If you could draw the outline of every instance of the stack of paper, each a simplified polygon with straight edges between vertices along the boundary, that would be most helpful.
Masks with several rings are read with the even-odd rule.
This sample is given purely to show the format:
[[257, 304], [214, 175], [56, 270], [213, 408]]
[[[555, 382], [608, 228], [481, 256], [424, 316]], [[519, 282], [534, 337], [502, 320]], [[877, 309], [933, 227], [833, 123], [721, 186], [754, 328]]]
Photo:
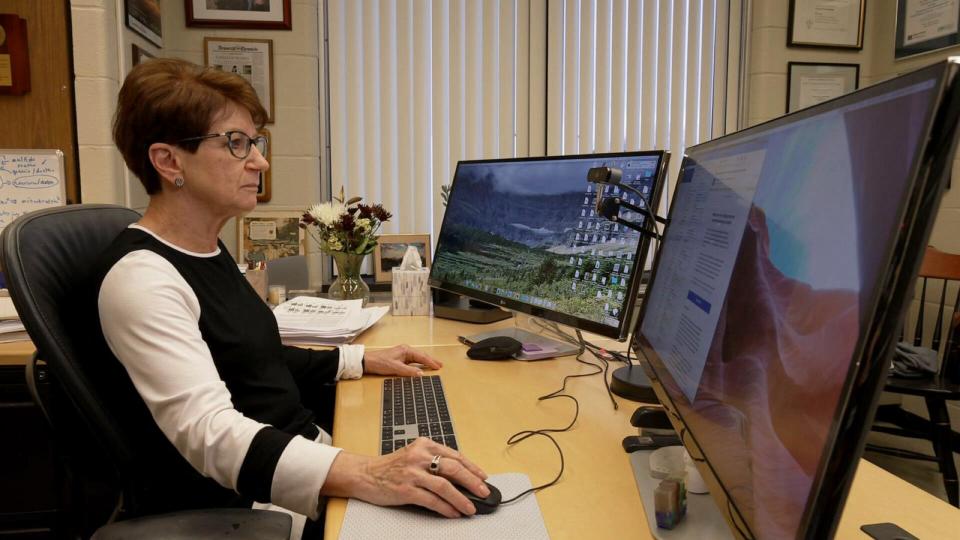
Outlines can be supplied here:
[[4, 343], [18, 341], [26, 341], [30, 339], [25, 330], [25, 329], [18, 316], [11, 299], [7, 296], [0, 296], [0, 343]]
[[363, 308], [361, 300], [338, 301], [321, 298], [300, 296], [283, 303], [273, 309], [277, 320], [282, 341], [286, 344], [314, 344], [333, 345], [351, 342], [357, 336], [375, 323], [389, 311], [389, 306]]

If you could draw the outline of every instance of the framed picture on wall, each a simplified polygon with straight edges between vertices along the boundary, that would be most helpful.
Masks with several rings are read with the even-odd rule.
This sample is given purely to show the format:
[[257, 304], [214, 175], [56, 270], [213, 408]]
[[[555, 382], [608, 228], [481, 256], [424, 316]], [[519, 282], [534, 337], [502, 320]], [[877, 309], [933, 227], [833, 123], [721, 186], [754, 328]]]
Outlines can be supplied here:
[[857, 89], [859, 84], [859, 64], [824, 63], [788, 62], [787, 110], [788, 113], [814, 105], [844, 95]]
[[960, 44], [960, 36], [957, 31], [960, 27], [960, 1], [955, 0], [935, 2], [931, 1], [898, 0], [897, 7], [895, 57], [897, 59], [942, 49]]
[[298, 226], [303, 210], [288, 209], [284, 210], [254, 211], [237, 219], [237, 262], [254, 262], [274, 260], [283, 257], [305, 254], [305, 231]]
[[[258, 187], [257, 200], [259, 202], [269, 202], [271, 199], [271, 172], [269, 168], [265, 171], [260, 171], [260, 179]], [[265, 129], [260, 129], [260, 133], [267, 138], [266, 154], [263, 156], [269, 163], [271, 159], [271, 136], [269, 130]]]
[[195, 27], [292, 30], [291, 16], [291, 0], [184, 0], [185, 6], [186, 26]]
[[162, 22], [160, 4], [160, 0], [124, 0], [125, 14], [125, 23], [127, 27], [147, 40], [158, 47], [163, 47], [162, 32]]
[[429, 234], [397, 234], [389, 235], [385, 234], [380, 236], [374, 252], [374, 265], [376, 282], [392, 282], [392, 268], [400, 266], [404, 255], [410, 246], [414, 246], [420, 255], [422, 265], [426, 267], [430, 265], [430, 249], [431, 243]]
[[863, 39], [865, 0], [790, 0], [787, 38], [787, 45], [801, 47], [826, 47], [833, 48], [862, 49]]
[[135, 66], [147, 60], [155, 58], [155, 56], [144, 49], [135, 44], [131, 44], [132, 46], [132, 66]]
[[273, 45], [273, 40], [234, 38], [222, 38], [204, 37], [204, 64], [226, 71], [230, 71], [240, 75], [250, 82], [268, 113], [268, 123], [274, 122]]

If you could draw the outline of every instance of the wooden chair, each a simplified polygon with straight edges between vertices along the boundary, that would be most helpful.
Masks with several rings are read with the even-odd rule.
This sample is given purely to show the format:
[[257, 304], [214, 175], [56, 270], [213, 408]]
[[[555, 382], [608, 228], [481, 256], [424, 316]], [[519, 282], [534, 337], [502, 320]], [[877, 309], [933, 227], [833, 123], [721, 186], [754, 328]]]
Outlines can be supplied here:
[[[877, 411], [872, 430], [894, 435], [929, 440], [933, 447], [934, 455], [902, 449], [868, 444], [867, 450], [899, 457], [937, 462], [941, 472], [948, 500], [952, 505], [960, 507], [960, 488], [953, 453], [960, 453], [960, 434], [951, 428], [947, 402], [960, 400], [960, 292], [947, 294], [960, 284], [960, 255], [946, 253], [928, 246], [919, 273], [921, 284], [921, 304], [911, 342], [916, 346], [926, 345], [939, 352], [940, 363], [938, 371], [932, 378], [911, 379], [890, 376], [885, 386], [885, 392], [923, 397], [929, 415], [928, 419], [904, 409], [900, 403], [881, 405]], [[928, 343], [924, 338], [924, 308], [931, 303], [927, 295], [929, 286], [933, 300], [939, 296], [935, 324], [927, 330], [933, 333]]]

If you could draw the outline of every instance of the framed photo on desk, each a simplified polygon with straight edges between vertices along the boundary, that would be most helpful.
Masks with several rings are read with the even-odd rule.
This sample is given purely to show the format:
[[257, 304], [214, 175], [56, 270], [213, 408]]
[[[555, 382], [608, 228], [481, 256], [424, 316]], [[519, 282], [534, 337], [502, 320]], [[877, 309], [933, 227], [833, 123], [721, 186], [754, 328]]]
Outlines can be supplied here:
[[374, 253], [374, 263], [376, 282], [392, 282], [392, 269], [400, 265], [409, 246], [415, 247], [420, 255], [422, 266], [426, 267], [430, 266], [430, 257], [431, 239], [429, 234], [386, 234], [379, 237]]

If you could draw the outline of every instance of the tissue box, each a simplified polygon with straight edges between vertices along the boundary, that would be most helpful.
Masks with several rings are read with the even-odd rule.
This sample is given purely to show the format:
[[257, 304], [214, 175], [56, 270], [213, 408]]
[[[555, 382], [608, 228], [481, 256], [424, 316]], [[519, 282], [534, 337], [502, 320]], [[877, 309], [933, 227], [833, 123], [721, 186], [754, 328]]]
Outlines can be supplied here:
[[429, 268], [421, 268], [413, 270], [401, 270], [395, 267], [392, 271], [392, 315], [399, 316], [430, 315], [431, 300], [430, 289], [428, 285]]

